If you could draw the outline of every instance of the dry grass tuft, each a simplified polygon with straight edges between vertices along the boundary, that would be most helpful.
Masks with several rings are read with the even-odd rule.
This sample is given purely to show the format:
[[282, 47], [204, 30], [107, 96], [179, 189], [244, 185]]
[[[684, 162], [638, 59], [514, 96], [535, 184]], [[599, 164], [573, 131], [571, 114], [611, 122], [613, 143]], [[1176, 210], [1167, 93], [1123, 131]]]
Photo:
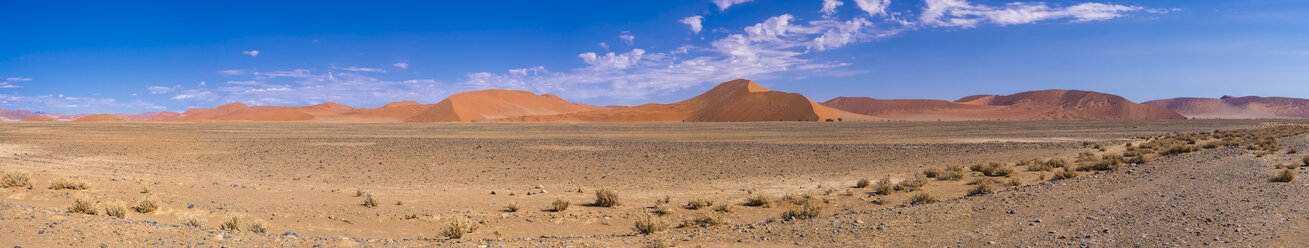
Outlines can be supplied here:
[[0, 176], [0, 188], [25, 187], [31, 190], [32, 186], [30, 181], [31, 179], [29, 175], [25, 173], [19, 172], [7, 172], [2, 176]]
[[937, 178], [945, 174], [942, 170], [933, 168], [928, 168], [930, 169], [924, 169], [922, 172], [925, 177], [930, 178]]
[[106, 215], [118, 218], [125, 218], [127, 212], [125, 207], [120, 203], [106, 204], [105, 211]]
[[788, 202], [795, 205], [801, 205], [808, 204], [813, 201], [813, 196], [808, 194], [799, 195], [787, 194], [782, 197], [781, 200]]
[[713, 211], [723, 213], [730, 213], [734, 212], [735, 209], [733, 208], [731, 204], [721, 204], [714, 207]]
[[874, 188], [874, 192], [880, 195], [889, 195], [894, 193], [895, 187], [890, 178], [885, 178], [878, 181], [877, 185]]
[[972, 196], [989, 194], [993, 193], [996, 189], [995, 185], [989, 180], [979, 180], [974, 189], [970, 190], [968, 195]]
[[1068, 168], [1063, 168], [1065, 169], [1061, 172], [1054, 173], [1053, 180], [1058, 180], [1069, 179], [1074, 178], [1078, 176], [1078, 173]]
[[617, 193], [611, 190], [602, 188], [595, 192], [595, 200], [593, 204], [600, 207], [614, 207], [620, 205]]
[[505, 211], [508, 212], [517, 212], [520, 210], [521, 206], [517, 203], [509, 203], [506, 207]]
[[921, 189], [928, 184], [929, 180], [925, 177], [921, 175], [918, 175], [913, 178], [902, 181], [893, 188], [896, 190], [911, 192], [916, 191]]
[[378, 206], [379, 204], [378, 200], [372, 195], [368, 193], [365, 197], [365, 201], [362, 205], [366, 207], [373, 208]]
[[821, 214], [822, 207], [815, 204], [810, 203], [802, 205], [800, 209], [791, 209], [784, 211], [781, 215], [781, 220], [803, 220], [812, 218], [817, 217]]
[[909, 205], [916, 205], [923, 204], [934, 203], [938, 201], [936, 197], [927, 192], [923, 192], [914, 195], [909, 201]]
[[180, 214], [178, 217], [179, 224], [190, 227], [199, 227], [203, 226], [204, 221], [202, 217], [198, 214], [192, 213], [187, 213], [185, 214]]
[[870, 185], [870, 181], [867, 179], [860, 179], [856, 184], [855, 188], [868, 188]]
[[662, 241], [656, 240], [652, 242], [644, 245], [643, 244], [642, 248], [669, 248], [676, 247], [676, 245], [674, 244], [664, 242]]
[[1290, 182], [1294, 180], [1295, 176], [1294, 172], [1290, 169], [1284, 169], [1279, 173], [1275, 175], [1268, 180], [1271, 182]]
[[659, 232], [664, 230], [668, 227], [667, 223], [657, 216], [651, 215], [646, 215], [638, 218], [634, 223], [634, 229], [638, 234], [647, 235]]
[[713, 201], [708, 199], [695, 199], [688, 201], [688, 202], [685, 207], [685, 208], [695, 210], [707, 207], [712, 206], [714, 205]]
[[571, 202], [561, 198], [557, 198], [552, 204], [552, 208], [550, 209], [556, 212], [562, 212], [569, 208], [571, 204]]
[[57, 190], [65, 189], [74, 190], [82, 190], [90, 188], [85, 182], [81, 181], [73, 180], [66, 178], [61, 177], [59, 178], [55, 178], [51, 183], [48, 189]]
[[1007, 185], [1011, 187], [1018, 187], [1023, 186], [1023, 182], [1020, 179], [1016, 178], [1011, 178]]
[[466, 234], [474, 233], [477, 229], [476, 225], [467, 220], [457, 219], [452, 219], [442, 228], [440, 234], [448, 239], [460, 239]]
[[964, 168], [959, 165], [948, 165], [943, 175], [937, 176], [937, 179], [941, 180], [956, 181], [961, 180], [964, 176]]
[[241, 222], [239, 216], [235, 215], [227, 215], [220, 224], [219, 226], [221, 230], [232, 231], [240, 231], [240, 224]]
[[674, 209], [666, 204], [658, 204], [653, 207], [654, 210], [652, 212], [657, 215], [661, 216], [665, 216], [673, 213]]
[[267, 233], [268, 230], [267, 225], [264, 221], [260, 220], [256, 220], [247, 226], [247, 230], [251, 232], [258, 233], [260, 234]]
[[980, 172], [985, 176], [998, 177], [1006, 177], [1011, 175], [1015, 172], [1012, 168], [1008, 168], [1005, 163], [999, 162], [991, 162], [984, 164], [977, 164], [970, 167], [970, 170]]
[[369, 194], [365, 192], [361, 189], [357, 189], [354, 195], [354, 197], [362, 197], [364, 196]]
[[97, 213], [95, 206], [95, 201], [89, 197], [85, 196], [80, 196], [75, 198], [73, 202], [66, 210], [69, 213], [78, 213], [90, 215], [96, 215]]
[[747, 206], [751, 206], [769, 208], [772, 206], [772, 202], [771, 198], [765, 195], [760, 194], [756, 194], [751, 196], [746, 199], [743, 205]]
[[722, 216], [715, 214], [711, 214], [701, 213], [690, 219], [684, 220], [682, 224], [679, 225], [679, 227], [706, 227], [713, 226], [724, 225], [728, 223]]
[[144, 214], [153, 212], [159, 208], [157, 201], [147, 198], [143, 199], [135, 205], [131, 207], [133, 211]]

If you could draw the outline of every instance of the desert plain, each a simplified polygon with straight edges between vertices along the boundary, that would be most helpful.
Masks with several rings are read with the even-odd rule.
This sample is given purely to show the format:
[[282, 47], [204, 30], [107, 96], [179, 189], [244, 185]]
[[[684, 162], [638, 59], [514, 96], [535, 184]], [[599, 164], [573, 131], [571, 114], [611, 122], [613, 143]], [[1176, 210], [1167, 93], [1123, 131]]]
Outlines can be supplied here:
[[[1149, 120], [1141, 121], [918, 121], [710, 123], [325, 123], [188, 122], [0, 123], [0, 169], [8, 175], [25, 175], [30, 185], [0, 188], [0, 245], [7, 247], [829, 247], [1118, 247], [1129, 246], [1302, 247], [1309, 239], [1309, 184], [1304, 180], [1269, 182], [1284, 166], [1300, 177], [1306, 176], [1299, 163], [1309, 149], [1309, 135], [1297, 133], [1276, 139], [1277, 150], [1262, 152], [1238, 146], [1218, 146], [1159, 157], [1106, 170], [1078, 171], [1076, 177], [1056, 179], [1061, 170], [1038, 170], [1023, 161], [1061, 159], [1073, 165], [1079, 156], [1121, 154], [1163, 135], [1306, 125], [1297, 120]], [[991, 177], [970, 167], [995, 162], [1011, 171]], [[77, 199], [90, 199], [94, 214], [72, 212], [70, 206]], [[954, 179], [921, 176], [926, 171], [951, 173], [951, 167], [967, 168]], [[597, 191], [614, 192], [617, 205], [597, 204]], [[53, 181], [84, 183], [85, 189], [51, 189]], [[465, 225], [457, 240], [442, 232], [453, 223]], [[158, 207], [142, 213], [131, 208], [148, 199]], [[634, 223], [645, 221], [659, 227], [641, 235]], [[114, 206], [129, 208], [120, 218], [105, 213]], [[977, 193], [974, 183], [994, 185], [993, 191]], [[891, 192], [880, 192], [882, 179], [897, 186]], [[568, 208], [555, 210], [555, 202], [569, 202]], [[914, 201], [922, 195], [932, 195], [933, 201]]]

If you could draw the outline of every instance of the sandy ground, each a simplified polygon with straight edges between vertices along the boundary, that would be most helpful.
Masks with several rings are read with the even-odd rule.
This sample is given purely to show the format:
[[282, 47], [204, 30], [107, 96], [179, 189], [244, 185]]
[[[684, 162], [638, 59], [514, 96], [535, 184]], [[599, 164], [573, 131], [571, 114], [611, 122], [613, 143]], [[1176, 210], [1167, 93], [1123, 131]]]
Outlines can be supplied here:
[[[578, 124], [485, 123], [417, 124], [233, 123], [5, 123], [0, 126], [0, 169], [32, 174], [33, 189], [0, 188], [0, 245], [28, 247], [67, 246], [332, 246], [568, 246], [621, 247], [638, 246], [658, 240], [689, 247], [752, 246], [885, 247], [908, 246], [1165, 246], [1295, 246], [1303, 243], [1308, 222], [1301, 208], [1309, 199], [1303, 179], [1289, 184], [1267, 184], [1274, 163], [1290, 163], [1294, 154], [1278, 154], [1257, 158], [1240, 149], [1217, 149], [1165, 158], [1143, 165], [1056, 182], [1039, 179], [1049, 174], [1023, 171], [1014, 177], [1028, 185], [985, 196], [966, 197], [967, 181], [933, 181], [925, 190], [945, 201], [921, 206], [902, 206], [909, 194], [880, 196], [852, 187], [858, 179], [909, 179], [924, 169], [985, 162], [1073, 156], [1099, 144], [1111, 152], [1141, 135], [1252, 127], [1265, 121], [1190, 120], [1182, 121], [1023, 121], [969, 122]], [[724, 226], [676, 228], [649, 236], [633, 235], [632, 221], [649, 213], [656, 200], [668, 196], [677, 207], [694, 198], [735, 205]], [[797, 206], [780, 201], [771, 208], [738, 206], [751, 192], [774, 197], [807, 194], [826, 202], [821, 217], [800, 221], [775, 221], [781, 212]], [[149, 196], [165, 206], [150, 214], [129, 212], [124, 219], [63, 213], [77, 196], [93, 197], [103, 206], [117, 202], [129, 204]], [[217, 223], [225, 216], [269, 223], [267, 234], [220, 230]], [[445, 240], [437, 231], [451, 220], [474, 220], [480, 229], [459, 240]], [[613, 208], [588, 206], [599, 187], [617, 191], [623, 204]], [[53, 190], [45, 188], [58, 176], [84, 181], [91, 187], [85, 190]], [[674, 223], [711, 210], [676, 209], [663, 219]], [[205, 223], [199, 228], [178, 226], [179, 215], [200, 215]], [[555, 199], [570, 200], [574, 206], [563, 212], [546, 211]], [[381, 206], [364, 208], [358, 190], [375, 195]], [[1302, 136], [1284, 139], [1283, 144], [1309, 150]], [[503, 211], [510, 202], [524, 206], [519, 212]]]

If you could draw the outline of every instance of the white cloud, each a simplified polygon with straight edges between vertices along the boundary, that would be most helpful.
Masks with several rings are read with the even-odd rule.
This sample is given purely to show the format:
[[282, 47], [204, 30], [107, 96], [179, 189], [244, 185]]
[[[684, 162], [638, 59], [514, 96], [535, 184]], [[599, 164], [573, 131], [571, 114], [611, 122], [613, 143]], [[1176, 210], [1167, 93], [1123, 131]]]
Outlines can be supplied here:
[[242, 51], [242, 53], [248, 55], [252, 57], [257, 57], [260, 53], [260, 51], [256, 50], [249, 50], [247, 51]]
[[887, 14], [886, 10], [890, 4], [890, 0], [853, 0], [860, 9], [866, 12], [870, 15], [874, 16], [883, 15]]
[[927, 6], [922, 13], [919, 19], [920, 24], [932, 26], [972, 28], [980, 24], [991, 23], [1002, 25], [1009, 25], [1033, 23], [1038, 21], [1060, 19], [1070, 19], [1074, 22], [1081, 22], [1105, 20], [1121, 17], [1128, 12], [1145, 10], [1141, 7], [1096, 3], [1084, 3], [1066, 7], [1059, 7], [1037, 2], [1020, 2], [1010, 3], [1001, 7], [971, 4], [964, 0], [926, 0]]
[[703, 16], [693, 16], [687, 17], [679, 21], [679, 22], [684, 24], [689, 25], [691, 31], [698, 34], [703, 28], [702, 23], [704, 19]]
[[133, 112], [143, 110], [155, 111], [164, 110], [164, 107], [140, 100], [136, 100], [124, 102], [111, 98], [89, 97], [75, 97], [58, 94], [30, 96], [15, 94], [0, 94], [0, 108], [7, 109], [20, 109], [38, 112], [71, 114], [94, 113], [112, 113]]
[[0, 81], [0, 88], [20, 88], [23, 86], [17, 85], [12, 84], [18, 82], [23, 82], [32, 81], [32, 79], [30, 78], [13, 77], [10, 77], [6, 78], [2, 81]]
[[845, 4], [840, 0], [823, 0], [823, 4], [820, 12], [827, 16], [831, 16], [837, 12], [836, 8]]
[[719, 7], [720, 11], [723, 11], [733, 5], [745, 3], [753, 1], [754, 0], [712, 0], [713, 4], [714, 3]]
[[[353, 67], [355, 66], [345, 67], [340, 67], [332, 66], [331, 68], [333, 69], [350, 71], [363, 72], [376, 72], [385, 73], [386, 71], [382, 69], [373, 68]], [[407, 68], [407, 63], [406, 66]]]
[[635, 38], [634, 34], [633, 36], [630, 31], [624, 31], [617, 37], [620, 39], [624, 41], [628, 46], [632, 46]]
[[404, 62], [398, 62], [392, 65], [392, 66], [403, 69], [407, 69], [409, 66], [409, 64]]
[[173, 91], [180, 90], [182, 87], [179, 85], [175, 85], [171, 87], [159, 86], [151, 86], [147, 87], [147, 90], [152, 94], [165, 94]]
[[231, 70], [241, 72], [225, 74], [236, 78], [214, 87], [199, 87], [177, 90], [171, 99], [191, 105], [218, 105], [237, 101], [252, 105], [303, 106], [330, 101], [357, 107], [367, 107], [380, 106], [391, 101], [408, 100], [430, 103], [439, 101], [452, 92], [451, 87], [443, 86], [435, 80], [427, 79], [412, 79], [396, 81], [384, 80], [361, 74], [355, 71], [330, 66], [326, 73], [308, 69], [298, 69], [275, 71]]

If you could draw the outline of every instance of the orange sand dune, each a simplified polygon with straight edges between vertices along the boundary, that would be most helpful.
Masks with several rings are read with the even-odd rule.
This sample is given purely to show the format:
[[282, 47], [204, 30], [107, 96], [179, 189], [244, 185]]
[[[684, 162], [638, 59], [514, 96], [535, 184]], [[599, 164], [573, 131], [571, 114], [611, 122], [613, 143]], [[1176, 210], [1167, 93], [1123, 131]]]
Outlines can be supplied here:
[[132, 121], [149, 121], [164, 120], [168, 120], [175, 119], [182, 114], [179, 113], [164, 111], [162, 112], [150, 112], [139, 114], [113, 114], [125, 120]]
[[416, 115], [422, 112], [431, 106], [418, 103], [414, 101], [401, 101], [397, 102], [393, 102], [377, 108], [360, 108], [340, 115], [324, 118], [325, 120], [345, 122], [400, 122]]
[[23, 119], [20, 121], [31, 122], [42, 122], [57, 121], [59, 120], [55, 118], [50, 116], [44, 115], [40, 115], [42, 116], [37, 116]]
[[1045, 90], [1024, 92], [1007, 96], [991, 95], [968, 96], [952, 102], [937, 100], [883, 100], [855, 97], [840, 97], [824, 102], [825, 106], [871, 116], [901, 120], [981, 120], [994, 119], [1017, 120], [1133, 120], [1156, 119], [1185, 119], [1185, 117], [1170, 110], [1156, 106], [1137, 104], [1119, 96], [1095, 92], [1071, 90]]
[[[408, 122], [443, 122], [480, 121], [525, 116], [561, 114], [606, 109], [601, 107], [568, 102], [554, 95], [538, 95], [527, 91], [505, 90], [495, 89], [460, 93], [453, 95], [438, 103], [426, 106], [422, 111], [404, 120]], [[393, 108], [400, 109], [406, 106], [402, 105]]]
[[1235, 119], [1276, 118], [1309, 118], [1309, 99], [1277, 97], [1259, 97], [1255, 96], [1239, 97], [1224, 96], [1220, 98], [1179, 98], [1156, 100], [1142, 103], [1167, 108], [1189, 117], [1200, 118]]
[[631, 107], [567, 114], [524, 117], [501, 119], [507, 121], [574, 122], [735, 122], [758, 121], [815, 121], [834, 120], [843, 118], [800, 94], [772, 91], [748, 80], [739, 79], [720, 84], [707, 92], [693, 98], [672, 104], [648, 104]]
[[110, 114], [96, 114], [72, 120], [75, 122], [93, 122], [114, 121], [123, 121], [125, 120], [116, 115]]
[[355, 110], [348, 106], [330, 102], [310, 106], [298, 107], [266, 106], [248, 106], [239, 102], [235, 102], [214, 108], [204, 108], [188, 110], [176, 118], [177, 120], [206, 121], [218, 120], [223, 121], [305, 121], [314, 120], [320, 117], [329, 117], [343, 114]]

